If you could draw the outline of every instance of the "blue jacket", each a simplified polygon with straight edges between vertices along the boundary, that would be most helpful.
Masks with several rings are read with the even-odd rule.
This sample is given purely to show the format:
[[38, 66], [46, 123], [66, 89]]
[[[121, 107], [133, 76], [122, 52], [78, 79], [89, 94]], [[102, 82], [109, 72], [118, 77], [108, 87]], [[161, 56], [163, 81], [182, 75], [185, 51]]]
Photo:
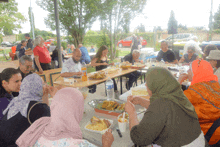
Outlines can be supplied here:
[[82, 47], [80, 48], [82, 55], [80, 62], [82, 63], [85, 62], [87, 64], [91, 62], [90, 55], [89, 57], [88, 50], [84, 47]]

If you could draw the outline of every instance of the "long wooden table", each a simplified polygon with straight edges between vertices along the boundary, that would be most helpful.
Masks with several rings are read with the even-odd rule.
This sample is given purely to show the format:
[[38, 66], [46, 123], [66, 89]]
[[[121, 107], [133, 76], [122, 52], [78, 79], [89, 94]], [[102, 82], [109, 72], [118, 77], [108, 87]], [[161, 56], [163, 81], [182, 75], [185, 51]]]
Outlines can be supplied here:
[[[118, 72], [111, 74], [107, 74], [106, 78], [98, 80], [92, 80], [88, 78], [88, 80], [86, 81], [82, 81], [81, 79], [75, 80], [77, 81], [71, 84], [69, 83], [71, 82], [64, 82], [64, 78], [61, 77], [59, 78], [55, 81], [54, 80], [54, 85], [62, 85], [64, 86], [77, 88], [78, 87], [86, 87], [105, 82], [110, 76], [111, 80], [113, 78], [120, 77], [121, 95], [122, 93], [122, 76], [136, 71], [140, 69], [134, 69], [128, 68], [130, 69], [124, 70], [119, 69]], [[89, 76], [87, 77], [89, 77], [91, 73], [87, 75]]]

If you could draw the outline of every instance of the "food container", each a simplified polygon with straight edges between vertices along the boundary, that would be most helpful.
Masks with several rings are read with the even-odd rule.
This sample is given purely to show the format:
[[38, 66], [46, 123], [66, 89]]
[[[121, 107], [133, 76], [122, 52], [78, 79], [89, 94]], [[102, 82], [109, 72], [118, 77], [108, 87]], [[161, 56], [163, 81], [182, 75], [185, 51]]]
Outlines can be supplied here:
[[[100, 80], [100, 79], [103, 79], [106, 78], [106, 72], [103, 71], [99, 71], [99, 72], [93, 72], [88, 75], [89, 79], [91, 79], [91, 80]], [[95, 75], [99, 74], [100, 76], [95, 77]], [[102, 76], [101, 74], [103, 74]], [[103, 76], [104, 75], [104, 76]]]
[[[91, 124], [91, 121], [90, 121], [85, 125], [84, 129], [91, 132], [103, 134], [110, 128], [111, 128], [113, 124], [113, 120], [107, 119], [105, 120], [107, 120], [112, 124], [109, 126], [110, 127], [102, 131], [91, 130], [86, 128], [87, 125]], [[104, 118], [100, 118], [98, 119], [102, 119]]]
[[144, 68], [146, 66], [143, 64], [139, 64], [135, 65], [132, 65], [131, 68], [133, 69], [137, 69]]
[[[110, 110], [102, 109], [101, 107], [104, 101], [105, 101], [108, 99], [96, 99], [94, 100], [93, 100], [89, 102], [88, 101], [88, 105], [92, 107], [93, 109], [94, 107], [95, 112], [102, 113], [108, 115], [117, 116], [121, 114], [124, 110], [116, 110], [118, 109], [114, 110]], [[110, 101], [115, 101], [119, 103], [120, 104], [124, 104], [124, 102], [119, 100], [109, 100]]]
[[131, 95], [134, 96], [138, 96], [149, 100], [150, 96], [148, 95], [147, 88], [144, 86], [139, 87], [131, 88]]
[[118, 125], [118, 127], [121, 132], [125, 132], [126, 130], [126, 128], [129, 123], [128, 124], [129, 120], [129, 117], [125, 117], [125, 121], [123, 122], [122, 118], [123, 120], [122, 116], [123, 118], [123, 113], [121, 114], [117, 117]]

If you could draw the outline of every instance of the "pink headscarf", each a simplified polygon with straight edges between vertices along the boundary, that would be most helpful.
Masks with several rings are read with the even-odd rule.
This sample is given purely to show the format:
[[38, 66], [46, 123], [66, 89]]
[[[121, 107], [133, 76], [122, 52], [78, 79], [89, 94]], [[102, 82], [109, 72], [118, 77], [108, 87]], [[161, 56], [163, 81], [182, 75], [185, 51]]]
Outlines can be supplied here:
[[62, 138], [82, 139], [82, 132], [81, 132], [79, 124], [82, 119], [83, 115], [84, 107], [84, 100], [83, 96], [79, 90], [72, 88], [63, 88], [57, 92], [53, 98], [50, 108], [51, 112], [51, 117], [43, 117], [35, 121], [21, 136], [17, 139], [16, 144], [23, 147], [33, 146], [40, 137], [44, 137], [45, 139], [52, 140], [58, 140]]

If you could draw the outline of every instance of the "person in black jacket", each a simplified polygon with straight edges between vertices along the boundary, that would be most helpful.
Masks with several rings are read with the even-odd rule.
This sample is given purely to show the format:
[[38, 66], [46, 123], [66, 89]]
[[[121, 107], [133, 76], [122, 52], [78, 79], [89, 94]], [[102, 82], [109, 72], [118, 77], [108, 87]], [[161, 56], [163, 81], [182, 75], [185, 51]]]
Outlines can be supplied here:
[[17, 69], [11, 68], [7, 68], [3, 70], [1, 74], [0, 72], [0, 122], [3, 116], [3, 113], [2, 113], [4, 110], [8, 105], [13, 98], [13, 97], [18, 95], [19, 94], [15, 95], [12, 93], [14, 92], [18, 93], [20, 90], [21, 82], [22, 78], [21, 74]]
[[48, 92], [52, 96], [58, 91], [54, 88], [48, 88], [48, 86], [44, 84], [44, 83], [40, 76], [34, 73], [35, 74], [31, 74], [24, 78], [22, 82], [20, 90], [19, 95], [18, 97], [13, 98], [6, 109], [3, 112], [4, 116], [0, 122], [0, 146], [3, 147], [13, 146], [21, 134], [34, 122], [41, 117], [50, 116], [50, 109], [48, 105]]
[[[52, 57], [52, 61], [56, 62], [55, 63], [55, 68], [59, 68], [59, 64], [58, 55], [58, 47], [56, 47], [51, 56]], [[63, 55], [64, 51], [63, 53], [63, 48], [61, 47], [62, 58], [62, 62], [64, 62], [64, 53]], [[56, 63], [57, 63], [57, 64], [56, 65]]]

